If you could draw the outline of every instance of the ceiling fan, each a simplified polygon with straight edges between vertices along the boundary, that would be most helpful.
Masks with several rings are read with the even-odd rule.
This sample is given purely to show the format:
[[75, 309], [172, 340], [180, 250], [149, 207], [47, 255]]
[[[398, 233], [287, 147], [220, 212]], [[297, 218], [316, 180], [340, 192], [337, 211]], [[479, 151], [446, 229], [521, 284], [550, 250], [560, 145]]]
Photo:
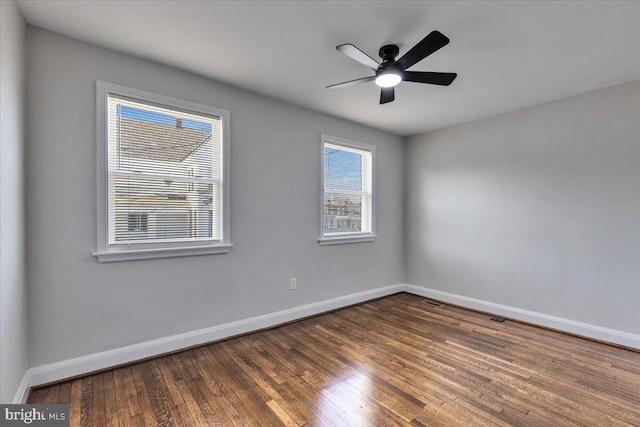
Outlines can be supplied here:
[[362, 83], [373, 81], [381, 88], [380, 104], [392, 102], [395, 97], [394, 87], [402, 81], [432, 84], [446, 86], [450, 85], [457, 76], [457, 73], [406, 71], [406, 70], [423, 59], [445, 46], [449, 43], [449, 39], [438, 31], [432, 31], [398, 60], [394, 59], [399, 53], [399, 47], [391, 44], [380, 47], [379, 54], [383, 63], [379, 63], [355, 46], [348, 43], [337, 46], [336, 49], [365, 66], [375, 71], [375, 75], [348, 81], [325, 87], [331, 89], [350, 87]]

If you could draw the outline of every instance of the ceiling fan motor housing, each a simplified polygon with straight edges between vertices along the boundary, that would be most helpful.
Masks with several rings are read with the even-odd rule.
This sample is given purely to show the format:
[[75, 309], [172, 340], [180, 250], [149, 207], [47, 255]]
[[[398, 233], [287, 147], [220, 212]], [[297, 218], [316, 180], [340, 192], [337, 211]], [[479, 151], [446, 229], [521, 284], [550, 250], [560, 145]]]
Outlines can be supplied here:
[[383, 61], [380, 67], [376, 72], [376, 77], [386, 74], [394, 74], [398, 76], [401, 81], [405, 75], [404, 74], [400, 67], [393, 65], [396, 63], [395, 58], [399, 53], [399, 49], [397, 45], [390, 44], [382, 46], [379, 50], [379, 55]]
[[379, 50], [379, 56], [382, 58], [383, 62], [389, 62], [394, 60], [395, 58], [399, 53], [399, 49], [397, 45], [393, 45], [389, 44], [391, 45], [386, 45], [382, 46]]
[[[404, 74], [402, 69], [396, 65], [395, 57], [399, 54], [399, 50], [398, 46], [389, 44], [381, 47], [379, 51], [379, 55], [383, 61], [381, 65], [376, 72], [376, 84], [383, 87], [387, 87], [394, 86], [404, 79]], [[391, 74], [397, 76], [397, 81], [382, 83], [378, 78], [387, 74]]]

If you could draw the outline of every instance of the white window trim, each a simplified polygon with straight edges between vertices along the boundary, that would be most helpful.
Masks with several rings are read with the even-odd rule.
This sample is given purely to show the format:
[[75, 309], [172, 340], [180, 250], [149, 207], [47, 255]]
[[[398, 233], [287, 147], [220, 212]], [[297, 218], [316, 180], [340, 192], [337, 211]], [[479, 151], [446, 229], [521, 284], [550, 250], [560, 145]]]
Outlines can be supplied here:
[[[98, 80], [96, 84], [96, 93], [97, 107], [96, 111], [97, 155], [97, 249], [93, 254], [101, 262], [107, 262], [159, 258], [213, 254], [228, 253], [232, 247], [230, 236], [230, 205], [229, 201], [230, 189], [229, 173], [230, 155], [230, 111], [166, 96]], [[163, 245], [149, 244], [148, 248], [127, 249], [126, 245], [114, 246], [108, 245], [108, 193], [107, 184], [108, 180], [107, 155], [108, 151], [107, 118], [107, 103], [109, 94], [113, 94], [128, 97], [142, 101], [220, 117], [222, 124], [223, 171], [222, 214], [222, 240], [209, 243], [201, 242], [172, 243]]]
[[[375, 233], [375, 193], [376, 189], [375, 180], [376, 159], [375, 152], [375, 146], [347, 139], [326, 134], [321, 134], [320, 148], [321, 154], [320, 171], [321, 169], [320, 190], [320, 207], [319, 234], [318, 243], [321, 245], [330, 245], [369, 242], [375, 241], [377, 237]], [[332, 143], [343, 146], [346, 148], [352, 148], [360, 151], [365, 150], [371, 153], [371, 231], [365, 232], [350, 233], [337, 236], [324, 236], [324, 148], [325, 142]]]

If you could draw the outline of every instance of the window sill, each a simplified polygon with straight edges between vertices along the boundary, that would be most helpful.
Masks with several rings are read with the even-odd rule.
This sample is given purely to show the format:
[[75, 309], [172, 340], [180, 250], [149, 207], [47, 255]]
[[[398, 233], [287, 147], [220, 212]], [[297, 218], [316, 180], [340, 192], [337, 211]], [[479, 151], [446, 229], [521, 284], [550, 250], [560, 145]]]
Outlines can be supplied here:
[[124, 250], [118, 251], [108, 251], [94, 252], [93, 255], [97, 258], [99, 262], [112, 262], [136, 260], [188, 256], [218, 254], [229, 253], [233, 245], [229, 244], [222, 244], [220, 245], [197, 246], [187, 247], [161, 248], [153, 249]]
[[321, 245], [332, 245], [341, 244], [356, 243], [376, 241], [377, 235], [371, 234], [365, 235], [358, 235], [331, 237], [323, 237], [318, 239], [318, 243]]

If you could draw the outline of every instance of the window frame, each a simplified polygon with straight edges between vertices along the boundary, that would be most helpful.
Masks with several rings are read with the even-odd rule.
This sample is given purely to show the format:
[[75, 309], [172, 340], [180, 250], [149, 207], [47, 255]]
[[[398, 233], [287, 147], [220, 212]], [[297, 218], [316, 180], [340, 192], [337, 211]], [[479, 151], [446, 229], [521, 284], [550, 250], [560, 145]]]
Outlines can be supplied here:
[[[230, 149], [230, 112], [226, 110], [103, 81], [96, 80], [96, 128], [97, 150], [96, 154], [97, 168], [97, 250], [92, 254], [101, 262], [107, 262], [199, 255], [228, 253], [232, 246], [230, 238], [230, 183], [229, 179]], [[136, 101], [197, 114], [216, 116], [220, 118], [222, 131], [222, 178], [223, 182], [221, 199], [222, 207], [222, 240], [211, 241], [148, 243], [137, 245], [111, 245], [108, 240], [108, 212], [109, 208], [108, 197], [108, 98], [110, 94], [126, 97]]]
[[[318, 241], [319, 245], [329, 245], [368, 242], [374, 241], [378, 237], [375, 233], [375, 193], [376, 189], [375, 180], [376, 159], [375, 150], [375, 146], [347, 139], [326, 134], [321, 134], [320, 149], [321, 153], [320, 172], [320, 221], [319, 219], [320, 231]], [[342, 235], [325, 235], [324, 228], [325, 179], [324, 169], [325, 161], [325, 144], [341, 146], [348, 150], [364, 151], [370, 153], [371, 161], [371, 175], [370, 180], [371, 184], [370, 203], [370, 218], [371, 230], [351, 233], [346, 233]]]

